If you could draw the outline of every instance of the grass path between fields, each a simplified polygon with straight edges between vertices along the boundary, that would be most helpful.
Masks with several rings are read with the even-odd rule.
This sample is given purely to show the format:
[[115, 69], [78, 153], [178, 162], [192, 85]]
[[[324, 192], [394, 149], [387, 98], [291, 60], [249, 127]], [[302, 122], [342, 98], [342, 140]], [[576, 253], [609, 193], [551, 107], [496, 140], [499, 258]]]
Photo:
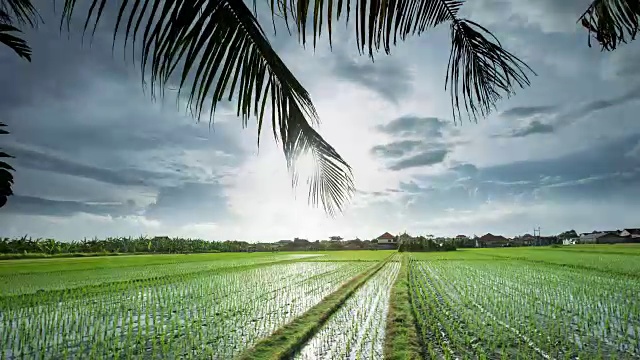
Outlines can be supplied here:
[[401, 267], [396, 280], [391, 290], [387, 319], [384, 350], [384, 358], [391, 360], [413, 360], [422, 359], [422, 350], [417, 333], [417, 329], [412, 309], [409, 288], [408, 269], [409, 263], [408, 255], [402, 254]]
[[279, 329], [270, 336], [260, 341], [253, 347], [244, 352], [239, 359], [248, 360], [259, 360], [284, 359], [293, 356], [326, 322], [356, 291], [374, 275], [391, 259], [393, 254], [362, 273], [354, 277], [305, 313], [286, 325]]

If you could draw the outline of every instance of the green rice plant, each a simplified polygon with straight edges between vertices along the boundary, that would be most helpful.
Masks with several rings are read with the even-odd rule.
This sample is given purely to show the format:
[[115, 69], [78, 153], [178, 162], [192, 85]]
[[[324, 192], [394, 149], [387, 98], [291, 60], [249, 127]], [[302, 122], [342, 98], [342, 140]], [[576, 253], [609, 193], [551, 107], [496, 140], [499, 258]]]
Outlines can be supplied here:
[[312, 307], [347, 281], [371, 265], [364, 263], [295, 262], [248, 268], [240, 271], [202, 272], [195, 275], [188, 272], [141, 282], [131, 280], [124, 286], [120, 283], [103, 283], [98, 292], [88, 291], [85, 287], [68, 289], [63, 292], [47, 291], [23, 295], [28, 301], [0, 301], [0, 339], [4, 339], [2, 346], [2, 358], [60, 358], [64, 348], [67, 357], [105, 358], [116, 354], [131, 358], [200, 358], [205, 354], [215, 354], [212, 358], [229, 359]]
[[381, 359], [383, 355], [384, 338], [390, 289], [400, 269], [400, 263], [396, 261], [390, 261], [362, 286], [345, 303], [295, 355], [293, 359], [338, 359]]
[[[516, 354], [526, 354], [524, 358], [607, 358], [630, 359], [640, 357], [636, 327], [640, 320], [637, 291], [640, 287], [638, 278], [598, 271], [587, 271], [581, 268], [544, 265], [519, 260], [503, 261], [473, 259], [474, 261], [455, 260], [445, 261], [412, 261], [410, 273], [413, 301], [425, 341], [437, 339], [444, 353], [457, 354], [471, 358], [481, 358], [485, 353], [490, 358], [511, 358]], [[470, 337], [479, 339], [472, 354], [466, 353], [470, 341], [459, 335], [468, 332]]]

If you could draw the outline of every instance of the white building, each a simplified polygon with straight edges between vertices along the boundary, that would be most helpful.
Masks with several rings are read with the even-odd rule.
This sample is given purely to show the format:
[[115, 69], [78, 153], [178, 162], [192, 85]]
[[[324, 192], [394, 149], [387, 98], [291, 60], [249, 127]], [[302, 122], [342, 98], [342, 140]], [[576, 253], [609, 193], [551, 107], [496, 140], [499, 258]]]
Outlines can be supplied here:
[[377, 238], [378, 244], [381, 247], [397, 246], [398, 244], [398, 238], [394, 236], [387, 232], [386, 232]]
[[640, 229], [624, 229], [620, 232], [619, 236], [624, 237], [628, 237], [633, 239], [640, 238]]

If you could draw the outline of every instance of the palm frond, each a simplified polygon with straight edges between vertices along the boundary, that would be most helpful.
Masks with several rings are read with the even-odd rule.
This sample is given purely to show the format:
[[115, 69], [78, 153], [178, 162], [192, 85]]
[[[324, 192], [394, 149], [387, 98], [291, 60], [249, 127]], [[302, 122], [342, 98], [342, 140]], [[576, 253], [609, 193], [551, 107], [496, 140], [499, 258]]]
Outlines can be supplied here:
[[[15, 171], [13, 167], [4, 161], [0, 161], [0, 208], [4, 206], [7, 202], [7, 198], [12, 195], [13, 195], [12, 186], [14, 182], [13, 176], [10, 171]], [[6, 124], [0, 123], [0, 135], [5, 134], [9, 134], [9, 132], [1, 128], [6, 126]], [[0, 151], [0, 158], [12, 158], [14, 157], [4, 152]]]
[[460, 94], [462, 94], [464, 106], [468, 113], [476, 120], [478, 115], [485, 116], [489, 114], [494, 107], [496, 102], [502, 98], [502, 92], [510, 96], [516, 86], [521, 88], [530, 85], [525, 69], [534, 72], [523, 62], [502, 47], [498, 40], [487, 30], [478, 24], [468, 20], [455, 20], [451, 25], [452, 46], [447, 71], [447, 80], [445, 88], [449, 85], [452, 104], [454, 121], [460, 118]]
[[[348, 201], [355, 191], [350, 167], [340, 156], [334, 148], [330, 145], [306, 122], [298, 122], [289, 127], [286, 132], [285, 149], [285, 153], [295, 154], [296, 152], [311, 153], [316, 163], [314, 174], [310, 177], [308, 198], [310, 203], [315, 206], [321, 203], [326, 213], [333, 215], [343, 210], [343, 205]], [[293, 157], [288, 155], [288, 167], [293, 167]], [[303, 114], [296, 114], [297, 108], [289, 108], [293, 116], [300, 116]], [[327, 182], [327, 178], [335, 179], [335, 181]], [[298, 176], [294, 176], [294, 186]], [[337, 199], [329, 202], [324, 199]]]
[[342, 13], [346, 14], [346, 21], [348, 22], [351, 11], [355, 11], [355, 18], [356, 38], [358, 49], [362, 54], [367, 50], [370, 56], [382, 47], [386, 54], [390, 53], [391, 44], [396, 45], [398, 38], [403, 41], [410, 35], [419, 35], [425, 31], [442, 23], [455, 20], [464, 0], [357, 0], [352, 4], [352, 0], [338, 0], [336, 4], [333, 0], [281, 0], [277, 2], [271, 1], [272, 13], [278, 15], [284, 19], [288, 28], [293, 21], [298, 32], [301, 43], [305, 46], [307, 25], [311, 23], [313, 34], [313, 46], [322, 33], [323, 23], [326, 23], [330, 43], [332, 42], [333, 22], [341, 19]]
[[[289, 169], [296, 180], [295, 158], [304, 152], [311, 152], [317, 160], [318, 169], [310, 182], [311, 202], [315, 204], [321, 203], [329, 215], [341, 209], [353, 188], [351, 170], [345, 161], [309, 124], [318, 122], [317, 114], [308, 93], [273, 50], [255, 16], [242, 0], [121, 0], [114, 30], [114, 42], [121, 29], [126, 40], [130, 39], [135, 50], [135, 42], [140, 40], [142, 75], [149, 73], [152, 95], [155, 88], [164, 89], [175, 74], [180, 80], [179, 94], [187, 93], [189, 107], [198, 119], [207, 108], [212, 122], [218, 102], [224, 99], [237, 99], [237, 114], [245, 126], [252, 115], [257, 119], [259, 139], [269, 98], [271, 103], [271, 124], [276, 141], [281, 141]], [[107, 0], [92, 0], [83, 28], [95, 30], [101, 19]], [[62, 25], [69, 22], [77, 0], [65, 0]]]
[[0, 0], [0, 12], [4, 13], [10, 20], [10, 22], [2, 21], [7, 24], [27, 25], [31, 27], [36, 27], [42, 20], [41, 16], [30, 0]]
[[12, 34], [13, 33], [22, 33], [19, 29], [11, 25], [5, 24], [0, 24], [0, 43], [4, 44], [14, 51], [19, 56], [27, 60], [27, 61], [31, 61], [31, 48], [27, 45], [26, 41]]
[[640, 9], [640, 1], [636, 0], [595, 0], [578, 20], [589, 32], [589, 37], [588, 44], [591, 48], [591, 37], [592, 35], [601, 46], [602, 50], [610, 51], [615, 49], [622, 43], [626, 43], [635, 39], [639, 31]]
[[314, 48], [325, 23], [329, 33], [329, 42], [331, 43], [333, 22], [340, 19], [344, 11], [348, 23], [350, 12], [354, 10], [357, 45], [361, 54], [367, 50], [370, 57], [382, 48], [389, 55], [391, 44], [396, 45], [399, 38], [402, 42], [409, 36], [418, 35], [443, 23], [451, 23], [452, 48], [445, 83], [445, 91], [449, 84], [455, 122], [459, 118], [461, 106], [466, 109], [470, 118], [476, 121], [479, 115], [485, 116], [495, 107], [495, 103], [505, 95], [510, 96], [516, 86], [522, 87], [529, 84], [527, 71], [534, 72], [514, 55], [505, 50], [492, 33], [477, 23], [457, 17], [464, 0], [355, 0], [353, 8], [350, 0], [304, 0], [271, 0], [272, 12], [281, 16], [287, 24], [293, 23], [298, 32], [300, 41], [304, 46], [306, 42], [308, 24], [312, 27]]

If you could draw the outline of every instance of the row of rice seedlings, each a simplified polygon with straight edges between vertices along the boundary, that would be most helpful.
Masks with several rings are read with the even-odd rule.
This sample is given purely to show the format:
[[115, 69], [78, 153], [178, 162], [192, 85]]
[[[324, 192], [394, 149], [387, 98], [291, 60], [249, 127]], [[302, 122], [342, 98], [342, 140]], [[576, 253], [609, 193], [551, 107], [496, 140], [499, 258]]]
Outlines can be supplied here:
[[241, 258], [230, 260], [217, 259], [213, 261], [207, 260], [192, 262], [180, 262], [179, 258], [173, 262], [158, 264], [146, 264], [137, 266], [110, 267], [86, 269], [74, 271], [64, 271], [8, 273], [0, 275], [0, 296], [15, 295], [85, 286], [98, 283], [117, 282], [154, 277], [172, 276], [199, 272], [214, 271], [220, 269], [228, 269], [242, 266], [263, 264], [297, 258], [308, 256], [304, 254], [290, 254], [288, 255], [273, 255], [250, 258]]
[[300, 360], [323, 359], [381, 359], [383, 355], [384, 337], [390, 290], [396, 278], [400, 268], [400, 262], [390, 261], [355, 292], [303, 347], [293, 358]]
[[[590, 269], [613, 274], [625, 274], [634, 276], [638, 274], [640, 270], [640, 261], [637, 261], [637, 255], [628, 254], [603, 253], [601, 246], [596, 254], [585, 250], [583, 248], [561, 249], [555, 249], [547, 251], [542, 251], [532, 248], [525, 249], [521, 248], [510, 250], [501, 249], [491, 250], [491, 256], [518, 258], [524, 257], [529, 261], [573, 267], [579, 269]], [[618, 248], [622, 252], [624, 248]]]
[[487, 262], [435, 262], [428, 264], [433, 278], [440, 278], [446, 292], [459, 294], [465, 307], [474, 308], [501, 323], [525, 337], [543, 352], [557, 358], [639, 358], [638, 337], [640, 326], [639, 322], [638, 281], [624, 276], [607, 276], [594, 272], [516, 262]]
[[[510, 317], [515, 319], [524, 313], [516, 309], [532, 309], [532, 313], [528, 315], [528, 322], [518, 321], [521, 326], [528, 323], [532, 335], [541, 337], [540, 342], [548, 342], [553, 350], [563, 350], [570, 353], [593, 357], [600, 353], [621, 357], [637, 356], [637, 336], [634, 335], [633, 322], [628, 320], [632, 317], [633, 305], [626, 310], [619, 308], [619, 301], [615, 300], [615, 304], [611, 303], [612, 299], [601, 291], [608, 287], [602, 282], [593, 288], [589, 295], [585, 281], [598, 284], [599, 275], [592, 277], [587, 273], [555, 268], [536, 267], [535, 271], [529, 267], [530, 276], [524, 279], [503, 278], [499, 279], [499, 287], [492, 283], [493, 279], [487, 275], [482, 278], [488, 285], [496, 287], [498, 292], [508, 296], [515, 295], [535, 289], [539, 289], [527, 296], [517, 298], [517, 303], [509, 306], [516, 313]], [[561, 286], [553, 285], [558, 273], [566, 274], [569, 278], [579, 275], [577, 279], [573, 279], [569, 284], [562, 280]], [[625, 291], [614, 288], [609, 288], [608, 292], [613, 295]], [[628, 280], [619, 286], [630, 286]], [[619, 317], [620, 312], [625, 314], [623, 318]], [[526, 265], [522, 270], [527, 270]]]
[[61, 358], [77, 357], [100, 358], [199, 358], [230, 359], [311, 307], [369, 265], [360, 263], [307, 263], [301, 262], [254, 268], [244, 271], [221, 273], [204, 273], [198, 277], [186, 277], [184, 281], [160, 279], [153, 285], [133, 286], [126, 291], [105, 292], [87, 300], [82, 291], [70, 292], [64, 302], [43, 300], [43, 306], [15, 307], [5, 306], [0, 312], [0, 340], [2, 347], [0, 358]]
[[428, 288], [442, 298], [447, 307], [444, 311], [449, 319], [457, 325], [457, 330], [450, 336], [455, 339], [455, 344], [463, 358], [509, 358], [532, 359], [536, 358], [551, 359], [550, 355], [544, 351], [526, 335], [511, 327], [482, 308], [476, 307], [474, 303], [469, 303], [469, 299], [450, 284], [448, 279], [443, 279], [433, 269], [428, 262], [417, 262], [412, 264], [415, 272], [420, 274], [416, 277], [423, 280], [422, 289]]
[[528, 345], [525, 340], [510, 331], [501, 324], [472, 308], [464, 306], [457, 294], [444, 289], [438, 279], [431, 275], [429, 263], [413, 261], [410, 265], [410, 285], [413, 306], [426, 352], [433, 358], [491, 359], [506, 358], [520, 358], [525, 359], [546, 358], [545, 354], [540, 353]]

